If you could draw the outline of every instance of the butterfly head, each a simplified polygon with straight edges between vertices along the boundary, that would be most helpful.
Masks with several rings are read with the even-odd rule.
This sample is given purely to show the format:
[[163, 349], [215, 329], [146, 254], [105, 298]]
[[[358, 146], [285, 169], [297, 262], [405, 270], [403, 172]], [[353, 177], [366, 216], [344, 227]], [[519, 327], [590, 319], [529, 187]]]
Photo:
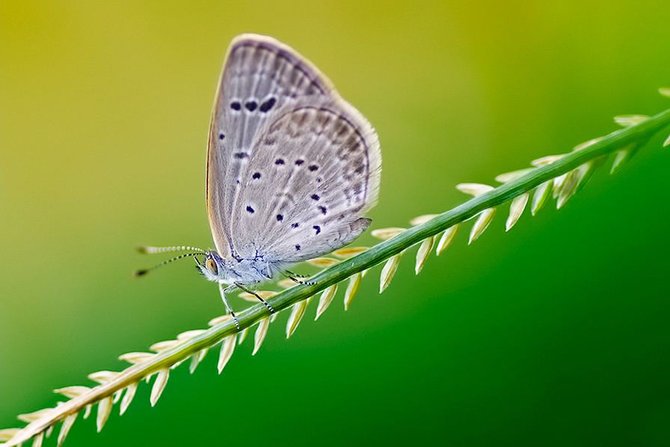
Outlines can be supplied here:
[[225, 260], [215, 251], [208, 251], [204, 254], [205, 258], [201, 261], [197, 258], [196, 258], [197, 267], [206, 279], [211, 281], [220, 282], [228, 278], [230, 269], [226, 264]]

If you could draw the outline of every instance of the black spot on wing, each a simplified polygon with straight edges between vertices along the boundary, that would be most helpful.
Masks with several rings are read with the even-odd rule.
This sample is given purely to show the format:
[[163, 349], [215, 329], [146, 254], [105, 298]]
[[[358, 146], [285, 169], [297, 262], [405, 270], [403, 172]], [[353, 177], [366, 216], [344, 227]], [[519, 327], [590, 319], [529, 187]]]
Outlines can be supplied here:
[[259, 108], [260, 112], [265, 113], [272, 109], [276, 102], [276, 98], [272, 97], [262, 103]]

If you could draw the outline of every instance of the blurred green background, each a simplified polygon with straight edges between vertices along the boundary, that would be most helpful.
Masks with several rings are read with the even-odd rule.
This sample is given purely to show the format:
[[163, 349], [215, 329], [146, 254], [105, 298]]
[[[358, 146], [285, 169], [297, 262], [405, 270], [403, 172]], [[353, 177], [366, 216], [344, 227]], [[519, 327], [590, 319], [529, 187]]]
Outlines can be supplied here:
[[[85, 383], [89, 371], [122, 368], [115, 356], [202, 326], [224, 311], [215, 286], [200, 279], [189, 262], [167, 268], [141, 281], [131, 278], [131, 270], [155, 262], [133, 252], [140, 243], [211, 245], [204, 205], [205, 142], [215, 86], [227, 44], [239, 32], [272, 34], [305, 54], [332, 79], [342, 94], [367, 116], [380, 133], [384, 162], [380, 204], [371, 212], [376, 227], [405, 225], [415, 215], [446, 210], [465, 199], [453, 186], [464, 181], [490, 182], [496, 174], [526, 166], [532, 158], [568, 150], [575, 144], [613, 130], [612, 115], [626, 113], [655, 113], [670, 105], [655, 90], [670, 83], [670, 10], [667, 1], [464, 2], [143, 2], [50, 2], [0, 1], [0, 240], [3, 262], [0, 272], [0, 428], [16, 426], [15, 415], [55, 404], [52, 388]], [[184, 367], [175, 371], [158, 406], [150, 409], [146, 384], [123, 419], [115, 413], [101, 434], [96, 434], [93, 421], [77, 422], [66, 446], [225, 445], [421, 445], [670, 446], [670, 289], [669, 280], [670, 153], [656, 141], [614, 178], [601, 173], [559, 213], [549, 208], [533, 219], [526, 214], [512, 232], [505, 235], [502, 217], [470, 248], [463, 233], [445, 256], [430, 259], [421, 275], [415, 278], [410, 254], [386, 294], [378, 296], [376, 272], [367, 277], [351, 310], [343, 312], [340, 298], [317, 324], [311, 322], [314, 306], [292, 339], [284, 340], [283, 322], [272, 326], [262, 351], [253, 358], [247, 341], [219, 377], [211, 354], [192, 378]], [[359, 243], [374, 243], [367, 234]]]

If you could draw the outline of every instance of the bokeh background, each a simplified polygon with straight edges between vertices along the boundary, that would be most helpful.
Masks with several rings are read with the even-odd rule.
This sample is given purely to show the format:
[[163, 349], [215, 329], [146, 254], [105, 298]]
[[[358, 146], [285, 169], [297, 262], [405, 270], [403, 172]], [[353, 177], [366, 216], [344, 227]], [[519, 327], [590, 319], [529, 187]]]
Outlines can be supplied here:
[[[211, 244], [204, 206], [205, 143], [214, 89], [228, 42], [239, 32], [267, 33], [287, 42], [315, 62], [379, 130], [384, 158], [381, 201], [371, 214], [376, 227], [405, 225], [415, 215], [444, 211], [465, 199], [453, 186], [464, 181], [490, 182], [496, 174], [526, 166], [532, 158], [568, 150], [579, 142], [614, 130], [613, 114], [657, 112], [670, 105], [655, 90], [670, 83], [670, 9], [666, 1], [344, 2], [103, 1], [53, 2], [3, 0], [0, 9], [0, 427], [16, 427], [15, 415], [55, 404], [52, 388], [85, 383], [89, 371], [122, 368], [115, 356], [202, 326], [223, 311], [215, 286], [200, 279], [189, 262], [169, 267], [142, 280], [132, 279], [131, 270], [155, 262], [133, 252], [136, 244]], [[253, 358], [247, 341], [220, 377], [215, 372], [215, 355], [210, 355], [192, 378], [184, 367], [175, 371], [157, 407], [151, 410], [145, 384], [125, 417], [114, 414], [101, 434], [96, 434], [93, 421], [77, 422], [67, 442], [69, 446], [224, 445], [421, 445], [670, 446], [670, 287], [669, 280], [670, 152], [661, 150], [658, 138], [614, 178], [602, 173], [560, 213], [548, 208], [535, 218], [524, 216], [512, 233], [505, 234], [502, 217], [470, 248], [463, 233], [447, 254], [430, 260], [418, 278], [408, 255], [387, 293], [379, 297], [375, 272], [367, 277], [351, 309], [345, 313], [339, 299], [317, 324], [307, 317], [292, 339], [284, 340], [283, 323], [273, 326], [261, 352]], [[374, 243], [366, 234], [359, 243]]]

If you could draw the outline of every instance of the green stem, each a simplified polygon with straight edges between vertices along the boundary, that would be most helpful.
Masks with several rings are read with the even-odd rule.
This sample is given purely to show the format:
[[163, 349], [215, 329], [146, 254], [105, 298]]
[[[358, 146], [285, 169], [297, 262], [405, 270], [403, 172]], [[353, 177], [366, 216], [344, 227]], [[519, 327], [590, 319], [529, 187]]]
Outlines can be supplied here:
[[[666, 110], [638, 124], [614, 132], [605, 136], [597, 142], [581, 150], [572, 152], [551, 164], [534, 169], [522, 177], [504, 184], [437, 216], [428, 222], [411, 228], [388, 240], [383, 242], [360, 254], [322, 271], [313, 278], [315, 285], [301, 285], [283, 291], [267, 300], [276, 311], [281, 311], [300, 301], [308, 298], [330, 286], [345, 280], [354, 274], [370, 268], [424, 240], [468, 219], [487, 209], [495, 207], [531, 190], [541, 184], [566, 173], [585, 163], [613, 152], [629, 144], [643, 142], [670, 124], [670, 110]], [[269, 315], [262, 303], [252, 306], [238, 314], [239, 330], [231, 320], [219, 324], [196, 336], [170, 349], [161, 352], [146, 361], [126, 369], [113, 379], [80, 396], [63, 403], [47, 415], [31, 423], [9, 442], [5, 446], [14, 446], [26, 441], [68, 415], [81, 411], [87, 405], [92, 404], [158, 371], [166, 368], [202, 350], [211, 348], [224, 338], [251, 326]]]

